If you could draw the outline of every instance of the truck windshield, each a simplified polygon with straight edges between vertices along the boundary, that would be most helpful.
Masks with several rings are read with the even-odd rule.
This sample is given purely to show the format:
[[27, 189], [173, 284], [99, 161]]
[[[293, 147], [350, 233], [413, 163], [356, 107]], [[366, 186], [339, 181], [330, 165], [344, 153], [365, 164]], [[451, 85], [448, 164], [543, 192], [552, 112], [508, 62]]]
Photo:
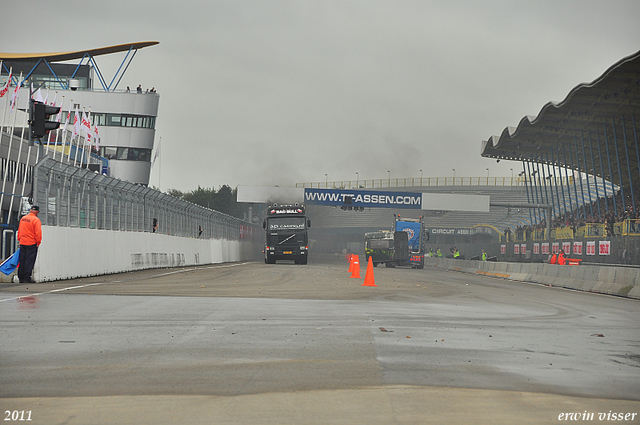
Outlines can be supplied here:
[[304, 217], [278, 217], [276, 218], [269, 218], [268, 223], [268, 230], [272, 231], [283, 230], [305, 230], [305, 221]]
[[383, 239], [381, 240], [369, 240], [367, 243], [369, 249], [388, 249], [392, 247], [393, 241], [389, 240], [385, 240]]

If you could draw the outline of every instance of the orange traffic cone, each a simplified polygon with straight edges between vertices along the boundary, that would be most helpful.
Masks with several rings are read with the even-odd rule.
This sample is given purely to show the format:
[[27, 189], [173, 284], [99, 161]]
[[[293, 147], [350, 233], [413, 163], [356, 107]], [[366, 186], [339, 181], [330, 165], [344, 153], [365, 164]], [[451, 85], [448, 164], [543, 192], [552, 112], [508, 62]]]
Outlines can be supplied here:
[[375, 283], [373, 267], [372, 257], [369, 257], [368, 263], [365, 276], [364, 282], [362, 286], [377, 286]]
[[353, 269], [353, 262], [355, 258], [354, 256], [350, 254], [349, 257], [349, 267], [348, 272], [351, 273], [352, 273]]
[[354, 255], [352, 263], [352, 273], [351, 278], [361, 278], [360, 273], [359, 257], [358, 255]]

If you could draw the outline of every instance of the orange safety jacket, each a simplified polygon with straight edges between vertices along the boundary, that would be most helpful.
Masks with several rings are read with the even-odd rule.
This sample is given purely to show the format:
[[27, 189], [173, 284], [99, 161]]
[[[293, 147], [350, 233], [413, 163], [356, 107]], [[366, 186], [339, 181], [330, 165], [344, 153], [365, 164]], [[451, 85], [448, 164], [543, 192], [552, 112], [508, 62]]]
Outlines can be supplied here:
[[40, 245], [42, 238], [41, 221], [34, 213], [29, 213], [20, 220], [17, 236], [19, 243], [23, 246]]
[[566, 261], [565, 257], [563, 253], [560, 253], [559, 257], [558, 255], [558, 264], [561, 265], [566, 265]]
[[550, 264], [556, 264], [557, 262], [557, 255], [554, 253], [551, 258], [550, 260]]

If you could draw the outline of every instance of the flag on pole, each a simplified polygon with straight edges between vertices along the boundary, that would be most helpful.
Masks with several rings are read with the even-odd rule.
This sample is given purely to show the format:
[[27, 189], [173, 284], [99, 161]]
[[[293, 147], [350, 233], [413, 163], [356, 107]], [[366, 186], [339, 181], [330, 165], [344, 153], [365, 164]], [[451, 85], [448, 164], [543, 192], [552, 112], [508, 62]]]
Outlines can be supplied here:
[[95, 123], [94, 128], [94, 137], [96, 152], [99, 152], [99, 136], [98, 127], [97, 123]]
[[74, 121], [72, 138], [73, 138], [79, 134], [80, 130], [79, 112], [76, 106], [74, 114]]
[[91, 135], [92, 131], [91, 128], [90, 117], [83, 111], [81, 124], [81, 128], [84, 132], [86, 136], [86, 141], [90, 146], [91, 144]]
[[15, 108], [15, 106], [17, 103], [19, 93], [20, 89], [20, 85], [18, 84], [15, 89], [12, 96], [10, 103], [11, 107], [10, 109], [10, 113], [12, 113]]
[[5, 84], [0, 91], [0, 98], [4, 97], [4, 96], [8, 91], [11, 82], [12, 74], [12, 67], [9, 72], [9, 75], [7, 80]]
[[19, 80], [22, 80], [22, 73], [21, 71], [20, 76], [20, 77], [12, 95], [10, 102], [10, 113], [12, 113], [15, 108], [15, 106], [17, 102], [21, 84]]

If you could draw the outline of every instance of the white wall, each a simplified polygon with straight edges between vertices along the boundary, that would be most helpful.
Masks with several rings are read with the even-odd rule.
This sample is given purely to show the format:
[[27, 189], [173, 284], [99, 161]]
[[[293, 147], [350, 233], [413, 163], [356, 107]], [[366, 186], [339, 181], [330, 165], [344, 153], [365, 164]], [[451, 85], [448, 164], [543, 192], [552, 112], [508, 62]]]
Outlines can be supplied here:
[[152, 268], [185, 266], [249, 260], [255, 259], [256, 247], [252, 242], [221, 240], [205, 240], [139, 232], [127, 232], [48, 226], [42, 226], [43, 240], [40, 246], [34, 270], [33, 277], [37, 282], [50, 281]]

